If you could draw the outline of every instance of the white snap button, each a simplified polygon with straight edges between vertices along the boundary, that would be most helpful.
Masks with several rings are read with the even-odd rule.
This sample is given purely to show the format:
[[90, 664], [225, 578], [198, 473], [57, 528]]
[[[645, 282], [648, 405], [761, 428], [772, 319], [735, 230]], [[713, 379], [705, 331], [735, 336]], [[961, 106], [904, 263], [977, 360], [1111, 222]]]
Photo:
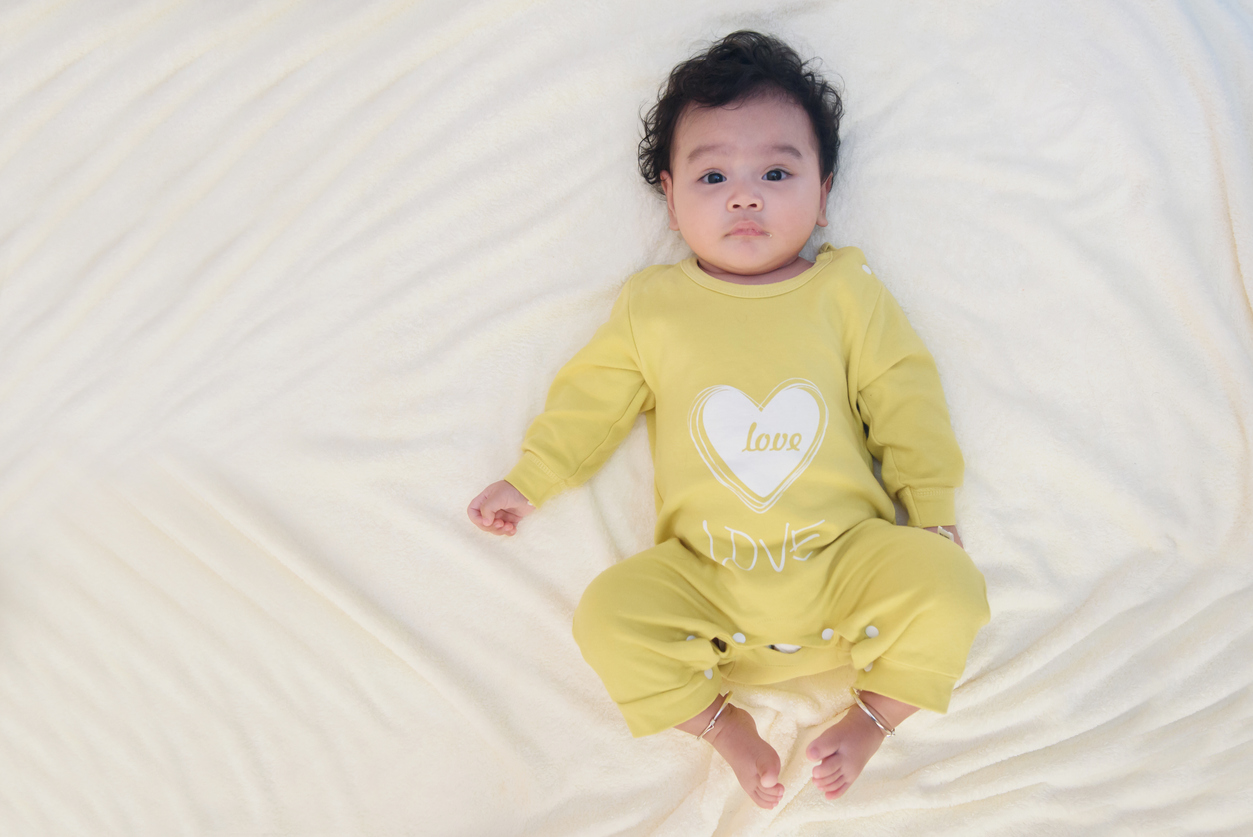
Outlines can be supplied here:
[[873, 663], [867, 665], [864, 669], [865, 672], [869, 672], [871, 671], [873, 667]]
[[872, 271], [868, 264], [863, 264], [862, 267], [863, 271], [867, 273], [871, 275]]
[[821, 635], [823, 640], [830, 640], [834, 636], [834, 632], [832, 628], [828, 628], [823, 631]]
[[692, 640], [696, 638], [695, 637], [694, 635], [690, 635], [686, 637], [687, 642]]
[[705, 670], [704, 674], [707, 679], [712, 679], [713, 676], [712, 669], [708, 669], [706, 670]]
[[879, 635], [879, 631], [876, 626], [871, 625], [866, 627], [865, 632], [868, 637], [873, 638], [877, 637]]
[[746, 638], [743, 633], [737, 632], [732, 637], [735, 642], [742, 644], [746, 642]]

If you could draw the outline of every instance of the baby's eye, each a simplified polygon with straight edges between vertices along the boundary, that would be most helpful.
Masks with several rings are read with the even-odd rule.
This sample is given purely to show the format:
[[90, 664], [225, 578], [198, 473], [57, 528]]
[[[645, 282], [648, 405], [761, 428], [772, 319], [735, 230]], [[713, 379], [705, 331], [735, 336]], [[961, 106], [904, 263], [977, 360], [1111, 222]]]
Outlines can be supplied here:
[[725, 181], [726, 180], [725, 176], [717, 172], [710, 172], [700, 178], [701, 181], [710, 184], [717, 184]]
[[783, 179], [787, 176], [786, 172], [780, 169], [774, 169], [769, 171], [764, 175], [764, 179], [768, 181], [779, 181]]

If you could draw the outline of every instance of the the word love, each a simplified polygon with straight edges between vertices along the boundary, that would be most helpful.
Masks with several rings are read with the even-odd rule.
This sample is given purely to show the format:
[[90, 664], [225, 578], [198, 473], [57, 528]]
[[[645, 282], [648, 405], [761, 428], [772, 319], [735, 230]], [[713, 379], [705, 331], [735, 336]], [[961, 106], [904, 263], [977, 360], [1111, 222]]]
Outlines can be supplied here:
[[770, 433], [760, 433], [754, 441], [754, 434], [758, 426], [757, 422], [753, 422], [748, 429], [747, 438], [743, 451], [747, 452], [764, 451], [801, 450], [800, 445], [803, 439], [803, 435], [799, 433], [788, 434], [784, 433], [774, 433], [773, 440]]
[[[800, 533], [814, 528], [825, 522], [825, 519], [803, 527], [791, 527], [789, 523], [785, 523], [782, 544], [777, 547], [778, 558], [776, 563], [775, 553], [764, 539], [757, 539], [748, 533], [726, 526], [722, 527], [729, 533], [731, 544], [730, 554], [720, 559], [716, 554], [714, 540], [710, 532], [707, 520], [702, 520], [702, 526], [709, 540], [709, 554], [711, 558], [724, 566], [729, 562], [738, 568], [747, 571], [754, 569], [761, 551], [765, 551], [771, 565], [776, 572], [782, 572], [788, 557], [798, 561], [805, 561], [814, 554], [811, 550], [800, 556], [800, 551], [803, 546], [814, 539], [820, 537], [820, 533], [812, 532], [798, 542], [797, 538]], [[747, 547], [752, 549], [752, 556], [746, 565], [741, 562], [741, 558], [748, 559]], [[747, 546], [741, 554], [739, 547], [741, 541]]]

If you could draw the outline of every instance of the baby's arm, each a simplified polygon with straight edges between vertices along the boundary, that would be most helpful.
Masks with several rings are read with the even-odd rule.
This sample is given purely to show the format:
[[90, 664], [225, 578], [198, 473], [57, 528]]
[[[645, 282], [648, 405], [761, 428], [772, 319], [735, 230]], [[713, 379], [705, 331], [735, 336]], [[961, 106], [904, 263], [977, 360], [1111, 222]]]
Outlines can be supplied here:
[[500, 480], [486, 487], [470, 504], [467, 511], [472, 522], [481, 529], [496, 534], [514, 535], [519, 520], [535, 511], [535, 507], [513, 486], [505, 480]]
[[882, 479], [889, 492], [908, 510], [910, 525], [938, 532], [939, 525], [951, 530], [955, 521], [954, 494], [963, 477], [964, 463], [952, 426], [935, 362], [891, 294], [878, 281], [879, 293], [868, 320], [856, 358], [856, 406], [868, 430], [866, 444], [872, 455], [882, 462]]
[[503, 479], [492, 484], [471, 502], [467, 512], [472, 522], [482, 530], [497, 534], [514, 535], [519, 520], [536, 510], [557, 492], [582, 483], [594, 473], [632, 429], [639, 412], [653, 408], [653, 396], [641, 373], [629, 316], [630, 281], [621, 291], [608, 319], [578, 353], [560, 369], [550, 388], [544, 412], [533, 420], [523, 441], [521, 458]]

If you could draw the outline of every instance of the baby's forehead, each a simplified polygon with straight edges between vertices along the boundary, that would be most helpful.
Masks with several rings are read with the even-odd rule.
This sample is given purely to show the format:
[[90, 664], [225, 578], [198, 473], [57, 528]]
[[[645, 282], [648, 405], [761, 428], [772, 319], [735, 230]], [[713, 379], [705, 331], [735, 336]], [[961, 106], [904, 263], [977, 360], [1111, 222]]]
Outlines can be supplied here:
[[676, 123], [671, 148], [682, 160], [677, 159], [672, 162], [695, 162], [702, 157], [733, 153], [779, 154], [799, 158], [818, 155], [818, 139], [809, 115], [803, 107], [793, 99], [779, 95], [761, 95], [719, 106], [706, 106], [690, 103], [683, 109]]

